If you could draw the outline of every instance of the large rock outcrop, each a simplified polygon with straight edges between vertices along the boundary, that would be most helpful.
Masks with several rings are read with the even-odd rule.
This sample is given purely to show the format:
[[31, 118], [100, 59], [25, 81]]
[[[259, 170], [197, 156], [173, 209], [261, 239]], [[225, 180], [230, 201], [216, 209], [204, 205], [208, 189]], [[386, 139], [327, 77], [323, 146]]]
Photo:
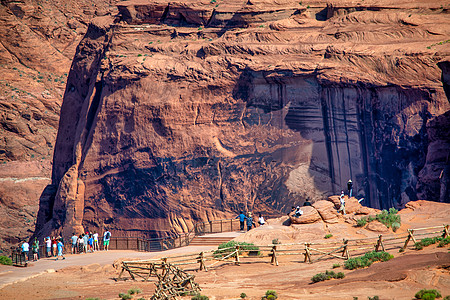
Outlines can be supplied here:
[[[403, 200], [417, 200], [419, 173], [426, 165], [428, 141], [426, 125], [450, 109], [450, 105], [444, 91], [438, 62], [450, 54], [443, 40], [450, 32], [450, 22], [440, 5], [427, 2], [366, 2], [362, 5], [344, 1], [333, 3], [318, 1], [305, 5], [290, 1], [242, 1], [173, 3], [166, 1], [127, 1], [118, 4], [120, 13], [115, 19], [109, 16], [95, 19], [91, 24], [75, 55], [67, 83], [55, 149], [52, 181], [62, 192], [67, 172], [73, 172], [85, 187], [84, 195], [65, 197], [58, 193], [53, 204], [53, 214], [49, 222], [58, 230], [78, 224], [91, 228], [107, 227], [116, 234], [153, 236], [188, 230], [194, 221], [226, 217], [239, 210], [270, 211], [286, 211], [291, 205], [308, 197], [318, 200], [337, 192], [352, 178], [356, 197], [365, 197], [365, 204], [375, 208], [385, 208], [402, 204]], [[70, 204], [84, 209], [82, 214], [66, 213]]]

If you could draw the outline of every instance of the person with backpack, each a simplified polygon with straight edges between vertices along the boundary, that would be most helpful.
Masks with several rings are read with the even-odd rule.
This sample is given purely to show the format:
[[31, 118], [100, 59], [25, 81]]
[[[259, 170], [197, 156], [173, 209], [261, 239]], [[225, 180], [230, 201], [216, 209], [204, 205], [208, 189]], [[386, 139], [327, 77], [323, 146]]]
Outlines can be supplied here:
[[353, 197], [352, 196], [353, 188], [353, 183], [351, 179], [349, 179], [347, 183], [347, 186], [349, 194], [349, 198]]
[[104, 234], [103, 239], [104, 250], [107, 251], [108, 251], [110, 239], [111, 238], [111, 234], [108, 229]]
[[247, 231], [250, 231], [252, 227], [253, 226], [255, 225], [253, 221], [252, 214], [253, 213], [249, 212], [247, 217], [246, 218], [247, 227]]
[[57, 243], [57, 248], [58, 252], [56, 260], [58, 260], [60, 256], [61, 256], [64, 261], [65, 257], [63, 254], [63, 250], [64, 246], [62, 239], [59, 239]]

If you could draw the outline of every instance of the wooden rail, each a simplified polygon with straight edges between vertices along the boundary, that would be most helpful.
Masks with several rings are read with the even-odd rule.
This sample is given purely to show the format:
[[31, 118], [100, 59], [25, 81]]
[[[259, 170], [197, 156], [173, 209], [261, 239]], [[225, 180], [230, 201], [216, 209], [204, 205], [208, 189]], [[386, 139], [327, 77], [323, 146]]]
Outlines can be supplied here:
[[[270, 263], [277, 266], [279, 256], [287, 255], [304, 256], [304, 262], [313, 263], [328, 258], [337, 258], [345, 260], [349, 259], [353, 255], [360, 255], [368, 251], [365, 250], [382, 251], [396, 249], [405, 250], [410, 240], [419, 232], [423, 232], [421, 235], [434, 236], [438, 233], [444, 238], [449, 236], [449, 225], [433, 227], [410, 229], [407, 234], [396, 235], [384, 237], [380, 235], [377, 237], [360, 239], [344, 240], [337, 242], [309, 243], [270, 244], [268, 245], [253, 245], [259, 250], [251, 250], [243, 248], [238, 245], [234, 247], [224, 248], [216, 250], [205, 251], [198, 253], [165, 257], [158, 259], [153, 259], [123, 262], [121, 276], [124, 271], [129, 271], [130, 265], [134, 264], [133, 275], [130, 273], [131, 278], [138, 276], [147, 280], [155, 272], [151, 271], [139, 271], [145, 265], [164, 262], [169, 263], [174, 266], [183, 266], [194, 265], [194, 268], [189, 270], [203, 270], [207, 271], [220, 263], [230, 263], [238, 265], [245, 263], [250, 263], [255, 259], [265, 259], [270, 257]], [[250, 262], [242, 261], [246, 259], [251, 259]], [[431, 232], [424, 232], [432, 230]]]

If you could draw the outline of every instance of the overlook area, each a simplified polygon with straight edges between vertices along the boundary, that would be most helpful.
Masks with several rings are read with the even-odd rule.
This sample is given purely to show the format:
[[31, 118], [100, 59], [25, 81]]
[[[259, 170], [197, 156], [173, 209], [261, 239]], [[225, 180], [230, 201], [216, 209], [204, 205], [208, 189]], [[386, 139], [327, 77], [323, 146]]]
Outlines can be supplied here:
[[2, 125], [1, 206], [3, 234], [2, 250], [33, 234], [41, 237], [48, 234], [108, 228], [114, 235], [156, 237], [189, 231], [194, 222], [232, 217], [241, 210], [284, 215], [292, 205], [302, 204], [307, 198], [317, 202], [341, 191], [349, 178], [353, 180], [355, 196], [373, 208], [403, 207], [407, 202], [422, 199], [441, 202], [449, 202], [449, 114], [448, 85], [450, 25], [447, 2], [423, 1], [216, 1], [189, 2], [145, 1], [67, 3], [55, 1], [56, 12], [46, 1], [2, 1], [2, 38]]

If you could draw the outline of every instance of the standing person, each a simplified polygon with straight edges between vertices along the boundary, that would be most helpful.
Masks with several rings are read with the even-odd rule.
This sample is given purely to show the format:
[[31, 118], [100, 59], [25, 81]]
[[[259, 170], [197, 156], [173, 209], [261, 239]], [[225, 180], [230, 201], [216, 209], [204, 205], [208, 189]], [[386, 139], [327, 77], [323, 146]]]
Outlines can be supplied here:
[[56, 257], [57, 255], [57, 244], [58, 242], [56, 237], [52, 237], [52, 255]]
[[347, 186], [349, 194], [349, 198], [353, 197], [352, 196], [353, 184], [351, 179], [349, 179], [348, 183], [347, 181]]
[[83, 243], [84, 247], [83, 249], [84, 253], [87, 253], [88, 251], [88, 242], [89, 238], [88, 233], [87, 231], [83, 236]]
[[77, 243], [78, 241], [78, 253], [82, 253], [84, 248], [84, 242], [83, 235], [79, 235], [78, 239]]
[[72, 250], [72, 254], [75, 254], [76, 252], [78, 238], [75, 234], [74, 232], [72, 238], [71, 236]]
[[307, 198], [303, 205], [304, 206], [312, 206], [312, 205], [309, 198]]
[[34, 241], [32, 244], [33, 261], [37, 261], [38, 259], [39, 243], [36, 237]]
[[338, 212], [341, 212], [342, 210], [343, 215], [346, 215], [345, 208], [345, 203], [344, 192], [342, 189], [340, 199], [340, 209], [339, 207]]
[[249, 212], [248, 215], [248, 217], [246, 217], [247, 229], [247, 231], [250, 231], [253, 225], [253, 221], [251, 212]]
[[260, 212], [259, 215], [258, 222], [260, 226], [264, 225], [265, 223], [265, 221], [262, 215], [261, 214]]
[[89, 250], [91, 252], [93, 252], [93, 243], [94, 239], [93, 239], [92, 235], [90, 235], [88, 240]]
[[111, 234], [108, 229], [104, 234], [103, 239], [104, 250], [107, 251], [108, 251], [109, 244], [110, 242]]
[[46, 246], [47, 257], [51, 257], [51, 250], [52, 242], [50, 237], [49, 236], [44, 239]]
[[94, 247], [94, 251], [99, 251], [98, 236], [98, 234], [95, 230], [93, 236]]
[[29, 246], [28, 242], [24, 241], [21, 246], [22, 251], [22, 255], [24, 256], [25, 261], [28, 261], [29, 259]]
[[57, 249], [58, 251], [56, 260], [58, 260], [60, 256], [61, 256], [64, 261], [65, 257], [63, 254], [63, 251], [64, 245], [61, 239], [60, 238], [57, 244]]
[[242, 210], [239, 215], [235, 218], [238, 219], [239, 217], [240, 225], [240, 230], [243, 231], [244, 231], [244, 223], [247, 218], [243, 212]]

